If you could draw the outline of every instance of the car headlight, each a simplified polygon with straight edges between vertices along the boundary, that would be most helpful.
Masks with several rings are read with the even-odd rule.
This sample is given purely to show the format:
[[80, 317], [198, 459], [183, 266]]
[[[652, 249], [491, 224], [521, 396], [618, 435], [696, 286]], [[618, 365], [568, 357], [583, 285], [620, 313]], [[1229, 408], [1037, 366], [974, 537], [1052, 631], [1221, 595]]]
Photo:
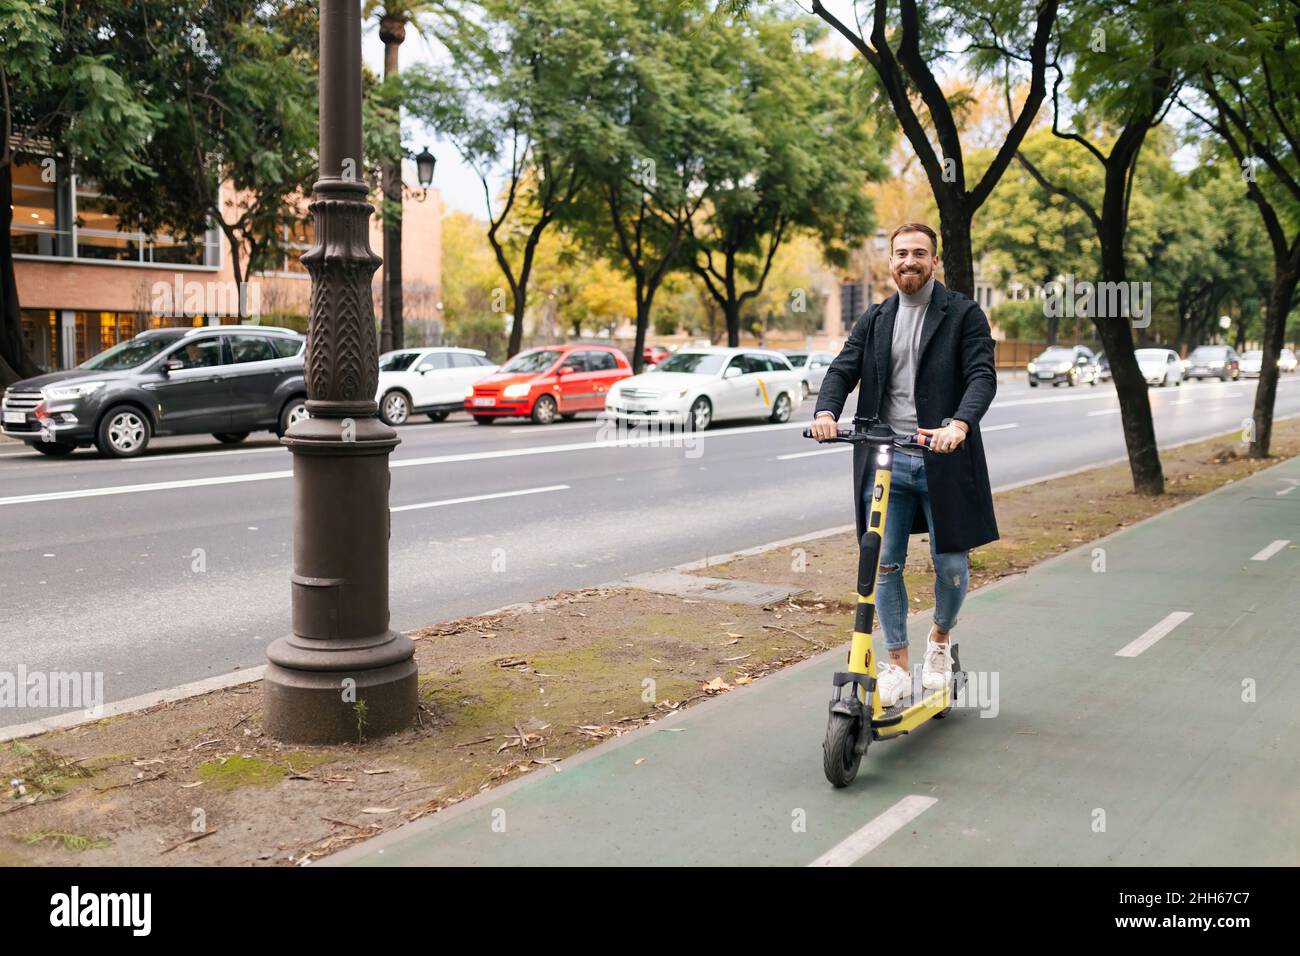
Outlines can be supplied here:
[[530, 390], [530, 386], [526, 384], [516, 384], [507, 386], [503, 392], [503, 396], [507, 398], [521, 398], [526, 396]]
[[464, 393], [464, 397], [468, 399], [474, 397], [474, 390], [473, 386], [467, 386]]
[[1033, 373], [1036, 371], [1036, 367], [1035, 363], [1031, 362], [1027, 366], [1027, 370], [1029, 373]]
[[55, 401], [74, 400], [90, 394], [107, 384], [103, 381], [92, 381], [60, 386], [51, 386], [40, 389], [45, 401]]

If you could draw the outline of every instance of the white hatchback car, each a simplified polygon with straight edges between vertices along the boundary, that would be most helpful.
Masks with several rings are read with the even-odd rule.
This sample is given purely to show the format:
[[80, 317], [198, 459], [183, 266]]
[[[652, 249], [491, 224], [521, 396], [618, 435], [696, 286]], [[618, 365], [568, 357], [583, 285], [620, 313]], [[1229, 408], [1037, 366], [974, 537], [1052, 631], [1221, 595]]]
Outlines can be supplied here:
[[450, 412], [463, 409], [465, 389], [480, 379], [495, 372], [498, 367], [482, 351], [448, 347], [397, 350], [380, 355], [376, 400], [379, 404], [380, 416], [388, 425], [405, 424], [413, 414], [424, 413], [435, 423], [444, 420]]
[[684, 348], [649, 371], [623, 380], [608, 391], [605, 414], [628, 421], [659, 421], [679, 423], [692, 430], [706, 430], [714, 420], [764, 418], [775, 423], [787, 422], [802, 398], [803, 372], [792, 367], [784, 355], [770, 350], [735, 348]]
[[1134, 353], [1141, 373], [1148, 385], [1162, 386], [1175, 385], [1180, 386], [1185, 378], [1182, 364], [1177, 353], [1169, 349], [1159, 348], [1146, 348], [1138, 350]]

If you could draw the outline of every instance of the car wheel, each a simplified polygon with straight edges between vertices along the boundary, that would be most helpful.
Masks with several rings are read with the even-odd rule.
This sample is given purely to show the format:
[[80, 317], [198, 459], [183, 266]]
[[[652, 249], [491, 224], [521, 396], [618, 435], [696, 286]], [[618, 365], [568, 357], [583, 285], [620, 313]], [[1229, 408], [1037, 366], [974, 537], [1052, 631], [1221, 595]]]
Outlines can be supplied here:
[[553, 423], [557, 415], [557, 406], [554, 398], [549, 395], [541, 395], [534, 404], [530, 417], [535, 424], [546, 425]]
[[788, 394], [783, 392], [778, 395], [775, 402], [770, 416], [769, 421], [773, 423], [779, 424], [787, 422], [790, 418], [792, 409], [792, 404]]
[[450, 412], [448, 411], [435, 411], [435, 412], [426, 413], [429, 420], [436, 423], [446, 420]]
[[805, 380], [801, 382], [801, 397], [804, 401], [809, 397], [811, 390], [809, 383]]
[[472, 417], [476, 424], [485, 426], [493, 424], [494, 418], [491, 416], [476, 415]]
[[701, 396], [694, 401], [687, 415], [686, 428], [691, 431], [704, 431], [710, 427], [712, 419], [712, 408], [711, 403], [707, 397]]
[[287, 401], [281, 412], [277, 434], [283, 438], [295, 424], [310, 417], [306, 407], [306, 398], [298, 397]]
[[380, 404], [380, 417], [387, 425], [396, 426], [404, 424], [408, 421], [411, 413], [410, 401], [407, 395], [399, 390], [394, 389], [386, 393], [383, 397]]
[[238, 432], [236, 433], [214, 433], [213, 437], [223, 444], [236, 444], [245, 440], [249, 434], [248, 432]]
[[1031, 379], [1029, 382], [1029, 387], [1034, 388], [1038, 387], [1038, 383], [1035, 381]]
[[118, 406], [109, 410], [100, 421], [96, 435], [96, 446], [105, 457], [123, 458], [134, 457], [142, 453], [148, 445], [150, 434], [149, 423], [144, 413], [132, 406]]
[[42, 454], [53, 457], [60, 457], [68, 455], [75, 451], [76, 446], [69, 444], [57, 442], [42, 442], [29, 443], [30, 447]]

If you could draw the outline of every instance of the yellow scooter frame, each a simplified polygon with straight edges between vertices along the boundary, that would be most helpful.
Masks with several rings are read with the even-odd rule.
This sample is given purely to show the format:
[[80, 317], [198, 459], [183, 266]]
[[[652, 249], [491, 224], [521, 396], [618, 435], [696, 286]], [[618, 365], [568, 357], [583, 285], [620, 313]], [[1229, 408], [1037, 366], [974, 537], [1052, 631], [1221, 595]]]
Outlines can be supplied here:
[[[893, 739], [910, 732], [932, 718], [943, 718], [950, 712], [955, 695], [965, 684], [965, 675], [960, 669], [957, 644], [952, 644], [953, 682], [949, 687], [912, 695], [917, 701], [907, 706], [882, 707], [876, 679], [876, 664], [872, 640], [875, 617], [875, 591], [888, 510], [894, 452], [897, 447], [925, 447], [925, 436], [913, 436], [916, 440], [896, 440], [891, 429], [875, 421], [865, 421], [855, 418], [853, 430], [839, 429], [837, 438], [829, 440], [870, 446], [876, 466], [869, 513], [860, 549], [855, 621], [846, 670], [834, 674], [834, 696], [830, 702], [828, 724], [823, 747], [824, 767], [828, 780], [837, 787], [845, 787], [855, 778], [858, 766], [871, 740]], [[845, 687], [853, 688], [846, 696]]]

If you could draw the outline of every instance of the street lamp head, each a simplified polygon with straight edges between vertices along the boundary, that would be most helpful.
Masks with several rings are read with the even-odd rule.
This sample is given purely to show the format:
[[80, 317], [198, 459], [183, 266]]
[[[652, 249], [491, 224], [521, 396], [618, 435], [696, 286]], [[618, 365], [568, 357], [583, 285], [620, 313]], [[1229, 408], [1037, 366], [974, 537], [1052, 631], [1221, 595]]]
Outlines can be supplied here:
[[436, 162], [436, 158], [426, 147], [415, 157], [418, 179], [421, 186], [427, 189], [432, 184]]

